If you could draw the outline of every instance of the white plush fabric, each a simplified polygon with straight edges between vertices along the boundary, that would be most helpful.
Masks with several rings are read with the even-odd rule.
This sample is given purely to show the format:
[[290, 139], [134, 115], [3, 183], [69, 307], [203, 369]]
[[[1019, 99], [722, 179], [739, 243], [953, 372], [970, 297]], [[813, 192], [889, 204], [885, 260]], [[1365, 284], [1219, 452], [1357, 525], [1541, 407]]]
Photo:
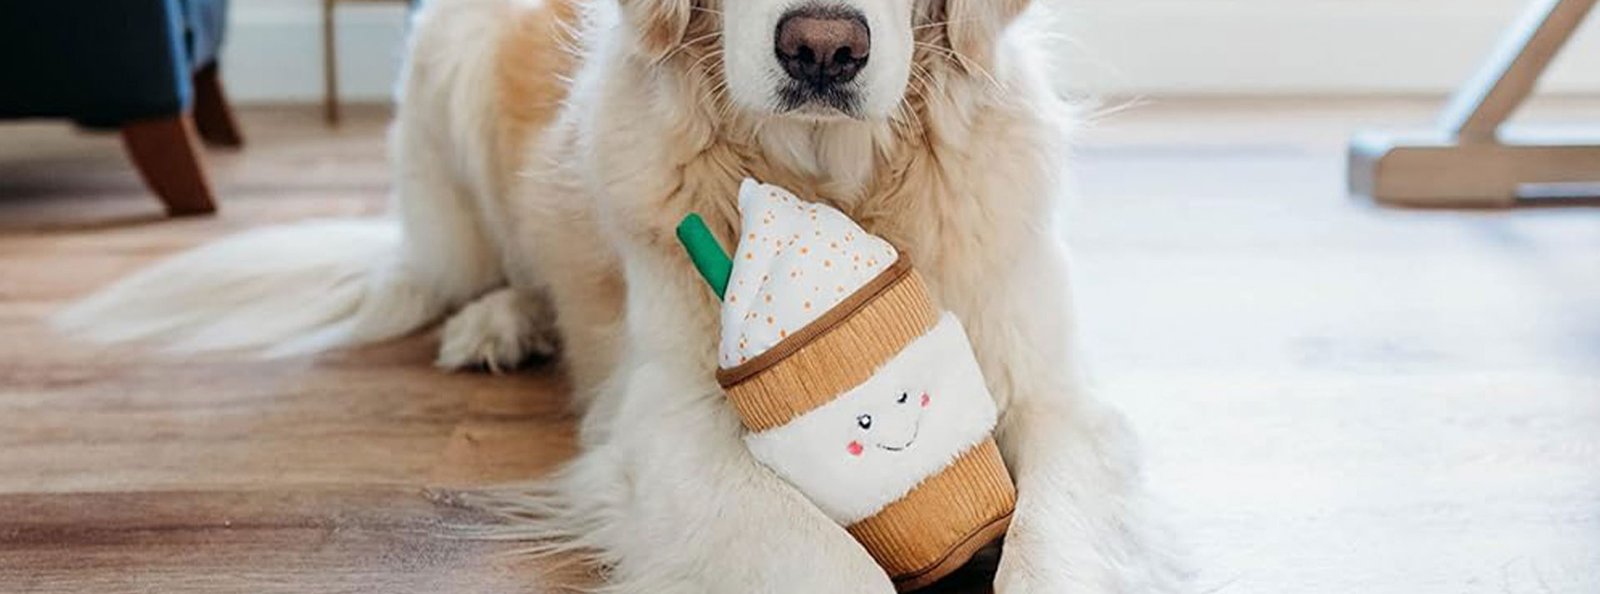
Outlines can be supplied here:
[[807, 202], [776, 186], [745, 179], [738, 199], [742, 217], [741, 236], [723, 308], [720, 366], [732, 368], [767, 351], [789, 335], [805, 327], [892, 265], [899, 255], [889, 243], [865, 232], [844, 214], [827, 206]]
[[[936, 474], [989, 435], [996, 422], [996, 410], [961, 324], [952, 314], [945, 314], [938, 326], [908, 346], [868, 380], [832, 402], [781, 427], [746, 436], [752, 454], [811, 498], [825, 513], [840, 524], [849, 525], [869, 517], [904, 496], [925, 479]], [[871, 416], [871, 429], [861, 428], [862, 417]]]

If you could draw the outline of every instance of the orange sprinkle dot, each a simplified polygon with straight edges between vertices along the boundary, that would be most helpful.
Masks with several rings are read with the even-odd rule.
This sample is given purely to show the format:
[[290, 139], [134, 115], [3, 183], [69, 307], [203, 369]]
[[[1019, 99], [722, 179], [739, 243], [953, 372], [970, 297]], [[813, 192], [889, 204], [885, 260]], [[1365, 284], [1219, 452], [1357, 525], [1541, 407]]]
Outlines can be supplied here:
[[775, 318], [772, 316], [768, 316], [767, 321], [769, 325], [775, 324]]

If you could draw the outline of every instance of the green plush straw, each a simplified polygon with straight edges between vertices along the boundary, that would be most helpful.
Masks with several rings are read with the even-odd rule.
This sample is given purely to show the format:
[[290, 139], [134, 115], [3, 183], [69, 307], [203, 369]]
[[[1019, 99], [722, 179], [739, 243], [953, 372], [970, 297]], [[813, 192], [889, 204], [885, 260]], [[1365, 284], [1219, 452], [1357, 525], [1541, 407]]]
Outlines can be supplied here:
[[677, 229], [677, 235], [698, 271], [720, 299], [724, 299], [732, 271], [732, 261], [713, 235], [699, 214], [690, 214], [680, 224]]

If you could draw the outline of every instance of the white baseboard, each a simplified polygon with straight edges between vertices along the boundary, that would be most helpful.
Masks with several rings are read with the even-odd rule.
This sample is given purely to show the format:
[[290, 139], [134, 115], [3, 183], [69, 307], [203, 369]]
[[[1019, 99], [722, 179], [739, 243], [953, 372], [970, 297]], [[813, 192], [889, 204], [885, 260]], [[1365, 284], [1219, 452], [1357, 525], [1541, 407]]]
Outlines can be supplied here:
[[[1266, 95], [1445, 94], [1464, 82], [1523, 8], [1523, 0], [1063, 0], [1063, 88], [1101, 94], [1169, 95], [1173, 94]], [[322, 94], [320, 16], [312, 2], [254, 2], [236, 7], [223, 67], [231, 93], [241, 103], [320, 101]], [[384, 101], [391, 96], [404, 38], [405, 10], [399, 5], [352, 4], [340, 10], [339, 31], [342, 91], [346, 101]], [[1600, 94], [1600, 23], [1590, 23], [1557, 63], [1545, 85], [1546, 91], [1568, 94]]]

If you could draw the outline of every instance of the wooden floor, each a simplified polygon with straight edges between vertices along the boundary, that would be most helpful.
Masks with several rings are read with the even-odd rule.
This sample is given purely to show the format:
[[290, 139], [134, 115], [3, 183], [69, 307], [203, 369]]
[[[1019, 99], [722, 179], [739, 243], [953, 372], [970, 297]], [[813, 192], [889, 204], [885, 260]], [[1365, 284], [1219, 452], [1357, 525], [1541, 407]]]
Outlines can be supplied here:
[[[1548, 207], [1501, 212], [1394, 212], [1348, 198], [1342, 193], [1342, 143], [1355, 126], [1427, 123], [1431, 104], [1189, 101], [1136, 105], [1087, 129], [1077, 173], [1084, 194], [1068, 212], [1086, 342], [1102, 393], [1126, 408], [1145, 438], [1151, 480], [1192, 549], [1200, 591], [1254, 593], [1600, 592], [1600, 209]], [[563, 379], [545, 370], [504, 377], [444, 374], [430, 368], [432, 337], [310, 360], [257, 361], [227, 355], [177, 361], [139, 350], [85, 347], [53, 335], [42, 320], [62, 304], [163, 255], [248, 227], [320, 216], [352, 216], [380, 211], [387, 187], [380, 112], [355, 113], [337, 133], [323, 129], [314, 110], [256, 110], [243, 114], [250, 149], [211, 156], [224, 212], [219, 218], [166, 222], [121, 157], [115, 137], [77, 136], [61, 126], [32, 124], [0, 126], [0, 592], [544, 592], [538, 566], [503, 554], [507, 546], [455, 538], [456, 529], [489, 521], [452, 501], [453, 490], [535, 477], [552, 469], [573, 452], [571, 420], [562, 412]], [[1566, 101], [1536, 108], [1535, 122], [1600, 121], [1600, 102]]]

